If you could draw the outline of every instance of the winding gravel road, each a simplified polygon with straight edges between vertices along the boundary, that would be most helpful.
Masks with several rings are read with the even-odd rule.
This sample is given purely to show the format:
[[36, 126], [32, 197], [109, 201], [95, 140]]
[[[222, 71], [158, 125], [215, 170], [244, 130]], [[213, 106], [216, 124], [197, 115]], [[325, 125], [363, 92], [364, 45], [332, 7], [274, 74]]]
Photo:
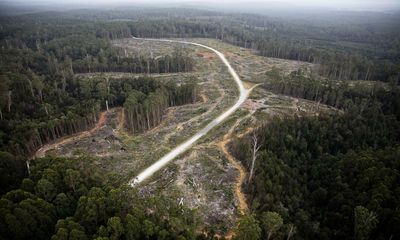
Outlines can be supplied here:
[[191, 42], [175, 40], [163, 39], [156, 39], [138, 38], [132, 37], [135, 39], [151, 41], [169, 42], [174, 43], [179, 43], [197, 46], [213, 51], [222, 61], [226, 66], [237, 85], [240, 92], [239, 98], [234, 105], [227, 110], [212, 121], [206, 126], [190, 138], [176, 147], [156, 162], [144, 170], [133, 179], [130, 181], [130, 185], [134, 186], [140, 183], [148, 178], [156, 172], [165, 166], [179, 155], [183, 153], [191, 147], [196, 142], [205, 135], [212, 129], [218, 125], [237, 110], [243, 102], [247, 99], [249, 92], [244, 86], [243, 83], [237, 74], [223, 54], [217, 50], [208, 46], [202, 44]]

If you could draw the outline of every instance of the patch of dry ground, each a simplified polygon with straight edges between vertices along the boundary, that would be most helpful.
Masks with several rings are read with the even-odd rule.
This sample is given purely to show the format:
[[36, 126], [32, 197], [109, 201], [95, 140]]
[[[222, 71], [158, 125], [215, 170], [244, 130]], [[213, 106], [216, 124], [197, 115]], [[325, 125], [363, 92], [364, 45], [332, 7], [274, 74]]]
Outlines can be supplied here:
[[248, 212], [248, 206], [245, 195], [242, 191], [242, 186], [244, 183], [247, 175], [245, 170], [241, 163], [232, 156], [229, 151], [228, 146], [231, 140], [233, 132], [241, 122], [242, 120], [243, 119], [238, 119], [234, 125], [229, 129], [228, 133], [224, 135], [223, 139], [219, 144], [220, 149], [221, 149], [225, 156], [236, 169], [239, 173], [237, 177], [236, 176], [235, 192], [238, 202], [238, 208], [241, 214], [243, 215]]
[[255, 51], [250, 49], [247, 49], [235, 46], [213, 39], [190, 39], [190, 40], [210, 46], [214, 47], [217, 49], [221, 49], [224, 54], [238, 73], [242, 80], [245, 81], [254, 82], [259, 76], [263, 75], [274, 67], [281, 70], [283, 74], [287, 75], [293, 71], [297, 71], [298, 69], [302, 69], [304, 73], [308, 73], [312, 70], [317, 68], [318, 65], [305, 62], [281, 59], [264, 57], [257, 55]]
[[[270, 93], [260, 88], [256, 88], [248, 99], [235, 114], [205, 137], [195, 146], [139, 187], [139, 191], [144, 195], [159, 194], [175, 199], [179, 203], [196, 210], [205, 225], [218, 230], [220, 234], [227, 233], [235, 225], [237, 216], [247, 211], [246, 199], [240, 188], [246, 177], [245, 168], [232, 157], [227, 146], [233, 137], [246, 133], [250, 129], [275, 117], [298, 115], [318, 114], [324, 111], [332, 111], [330, 108], [313, 102]], [[195, 71], [190, 73], [157, 74], [151, 75], [161, 80], [174, 81], [181, 83], [195, 78], [200, 88], [200, 101], [193, 104], [168, 108], [160, 125], [145, 133], [132, 135], [123, 131], [123, 112], [119, 109], [107, 113], [107, 122], [90, 135], [58, 145], [54, 154], [68, 156], [86, 154], [97, 157], [98, 165], [117, 176], [116, 182], [125, 183], [137, 173], [158, 159], [172, 148], [193, 134], [234, 102], [238, 94], [235, 84], [221, 62], [212, 53], [193, 46], [183, 47], [192, 55], [196, 63]], [[233, 46], [216, 40], [204, 39], [188, 39], [191, 41], [206, 44], [223, 52], [242, 78], [247, 81], [246, 88], [254, 86], [253, 79], [275, 66], [288, 73], [299, 68], [314, 68], [312, 64], [256, 56], [253, 51]], [[117, 40], [113, 43], [122, 49], [124, 54], [152, 54], [156, 56], [172, 52], [175, 47], [180, 47], [173, 43], [162, 43], [131, 39]], [[112, 77], [140, 76], [130, 74], [116, 73], [107, 73]], [[82, 77], [91, 77], [96, 74], [86, 74]]]
[[122, 113], [122, 108], [111, 108], [108, 112], [104, 112], [104, 119], [102, 125], [98, 128], [91, 132], [91, 134], [85, 134], [81, 135], [78, 139], [72, 139], [72, 140], [62, 144], [52, 151], [52, 155], [53, 154], [69, 157], [73, 157], [80, 154], [88, 155], [94, 157], [107, 157], [126, 154], [126, 150], [120, 136], [117, 131], [119, 125], [118, 120], [122, 118], [117, 117]]
[[94, 133], [104, 125], [107, 119], [106, 114], [108, 112], [101, 112], [99, 118], [99, 119], [95, 126], [91, 129], [87, 131], [81, 132], [68, 136], [61, 138], [58, 139], [53, 142], [46, 144], [39, 149], [38, 149], [33, 158], [40, 158], [45, 156], [48, 151], [57, 149], [72, 142], [74, 142], [86, 137], [89, 136]]

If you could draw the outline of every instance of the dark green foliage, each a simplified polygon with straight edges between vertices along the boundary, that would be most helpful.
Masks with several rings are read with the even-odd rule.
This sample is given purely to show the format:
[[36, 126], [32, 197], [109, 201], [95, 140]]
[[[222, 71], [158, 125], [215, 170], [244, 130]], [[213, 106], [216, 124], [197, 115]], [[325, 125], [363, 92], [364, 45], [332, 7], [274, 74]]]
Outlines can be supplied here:
[[354, 227], [355, 239], [360, 240], [369, 239], [371, 231], [377, 226], [378, 222], [376, 214], [361, 206], [357, 206], [354, 211]]
[[[72, 159], [51, 158], [47, 157], [33, 162], [32, 173], [29, 181], [35, 183], [34, 192], [30, 193], [20, 189], [14, 190], [7, 193], [0, 199], [0, 237], [7, 239], [89, 239], [100, 237], [114, 239], [157, 239], [161, 238], [168, 239], [195, 239], [195, 230], [197, 225], [192, 211], [178, 205], [173, 201], [157, 198], [143, 198], [132, 188], [127, 186], [115, 187], [106, 183], [107, 176], [101, 173], [94, 167], [92, 159]], [[25, 179], [22, 186], [29, 188], [30, 183]], [[77, 160], [81, 164], [76, 164]]]
[[[375, 238], [384, 239], [399, 235], [398, 226], [400, 217], [397, 207], [400, 203], [399, 187], [400, 183], [399, 169], [400, 149], [398, 145], [400, 138], [400, 122], [391, 115], [384, 115], [376, 106], [364, 110], [362, 115], [355, 113], [346, 113], [332, 116], [286, 119], [276, 119], [267, 125], [257, 130], [259, 141], [263, 143], [256, 163], [254, 180], [246, 187], [251, 205], [260, 217], [264, 211], [275, 211], [283, 217], [285, 224], [293, 223], [297, 228], [296, 238], [305, 239], [350, 239], [356, 235], [361, 239]], [[244, 165], [249, 166], [251, 146], [249, 142], [243, 141], [232, 148]], [[365, 214], [358, 214], [357, 206], [363, 206], [376, 214], [368, 226], [358, 226], [361, 220], [355, 221], [358, 225], [354, 226], [354, 213], [363, 218]]]
[[52, 240], [73, 239], [80, 240], [84, 240], [88, 239], [87, 234], [86, 236], [85, 230], [80, 224], [74, 221], [72, 217], [69, 217], [65, 219], [58, 220], [56, 225], [55, 228], [55, 233], [51, 238]]
[[271, 239], [271, 237], [277, 233], [283, 225], [283, 220], [281, 216], [278, 213], [274, 212], [264, 212], [261, 217], [261, 226], [263, 227], [264, 233], [267, 239]]
[[0, 221], [1, 237], [8, 239], [49, 239], [53, 232], [54, 221], [56, 220], [55, 208], [52, 204], [45, 201], [32, 194], [19, 190], [14, 190], [2, 196], [1, 202]]
[[261, 239], [261, 228], [259, 227], [259, 223], [253, 215], [245, 215], [240, 219], [239, 220], [237, 228], [236, 230], [235, 228], [235, 234], [234, 239], [241, 240], [256, 240]]
[[10, 190], [18, 187], [22, 180], [27, 174], [26, 164], [25, 161], [27, 160], [21, 157], [16, 157], [9, 153], [0, 151], [0, 195]]

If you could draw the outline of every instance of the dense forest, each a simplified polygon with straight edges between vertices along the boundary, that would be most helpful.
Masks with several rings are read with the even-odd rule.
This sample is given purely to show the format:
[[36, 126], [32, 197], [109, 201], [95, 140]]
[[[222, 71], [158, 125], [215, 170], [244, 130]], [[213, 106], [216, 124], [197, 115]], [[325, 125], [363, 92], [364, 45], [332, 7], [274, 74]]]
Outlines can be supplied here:
[[[247, 137], [234, 142], [232, 149], [238, 159], [248, 168], [250, 175], [244, 187], [255, 216], [253, 216], [253, 226], [260, 226], [260, 230], [267, 236], [274, 235], [273, 239], [289, 238], [295, 230], [297, 239], [393, 239], [400, 235], [398, 227], [400, 220], [398, 209], [400, 202], [399, 188], [400, 182], [399, 169], [400, 149], [399, 145], [400, 137], [400, 89], [396, 86], [389, 90], [381, 89], [373, 93], [357, 93], [360, 89], [347, 88], [342, 95], [343, 102], [350, 102], [345, 109], [340, 101], [330, 98], [320, 99], [312, 93], [308, 96], [303, 88], [295, 87], [281, 93], [289, 94], [323, 102], [347, 110], [342, 114], [338, 114], [316, 117], [277, 118], [265, 125], [260, 127]], [[274, 215], [273, 220], [265, 218], [265, 214]], [[326, 89], [328, 95], [336, 90]]]
[[[3, 195], [0, 200], [0, 235], [2, 239], [50, 239], [54, 240], [71, 239], [194, 239], [196, 235], [196, 220], [191, 210], [178, 206], [176, 202], [158, 198], [157, 197], [144, 199], [131, 187], [120, 187], [114, 186], [107, 182], [108, 177], [97, 169], [91, 158], [69, 159], [51, 158], [47, 157], [33, 163], [31, 174], [22, 180], [21, 185]], [[10, 157], [0, 152], [1, 161]]]
[[[400, 94], [399, 90], [400, 60], [398, 23], [400, 19], [396, 14], [359, 13], [341, 20], [339, 15], [335, 15], [335, 21], [286, 20], [251, 14], [225, 13], [188, 9], [140, 9], [115, 11], [81, 10], [0, 16], [0, 195], [0, 239], [213, 239], [213, 234], [199, 231], [202, 227], [196, 218], [196, 213], [161, 197], [144, 198], [134, 189], [114, 184], [111, 177], [100, 170], [91, 158], [68, 159], [47, 157], [33, 162], [28, 175], [26, 160], [42, 145], [64, 136], [90, 129], [97, 122], [99, 113], [109, 107], [124, 106], [125, 128], [132, 133], [144, 132], [160, 123], [167, 107], [196, 102], [197, 89], [194, 81], [179, 85], [169, 82], [161, 82], [149, 77], [110, 78], [106, 73], [88, 77], [85, 73], [123, 72], [148, 74], [153, 73], [187, 72], [196, 69], [193, 60], [185, 49], [177, 48], [171, 53], [156, 58], [145, 55], [129, 55], [124, 50], [112, 45], [112, 40], [133, 37], [201, 37], [212, 38], [253, 50], [263, 56], [311, 62], [317, 65], [317, 71], [310, 74], [296, 71], [284, 76], [277, 68], [266, 72], [263, 87], [269, 91], [326, 104], [341, 110], [340, 114], [315, 117], [277, 118], [258, 128], [250, 135], [234, 141], [230, 149], [249, 171], [249, 177], [244, 187], [252, 213], [241, 217], [235, 230], [236, 239], [395, 239], [399, 237], [400, 213], [400, 179], [399, 172], [400, 146]], [[363, 80], [376, 83], [366, 87]]]

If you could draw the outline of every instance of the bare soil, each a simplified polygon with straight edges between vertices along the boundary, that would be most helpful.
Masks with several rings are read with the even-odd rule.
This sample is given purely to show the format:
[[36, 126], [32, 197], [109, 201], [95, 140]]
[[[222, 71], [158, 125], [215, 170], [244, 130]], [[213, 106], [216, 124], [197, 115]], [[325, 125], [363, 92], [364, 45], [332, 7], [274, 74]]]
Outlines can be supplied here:
[[[233, 137], [245, 134], [260, 124], [264, 124], [274, 117], [314, 115], [337, 110], [314, 102], [274, 94], [256, 87], [249, 98], [235, 114], [205, 137], [195, 146], [146, 182], [139, 186], [139, 191], [144, 195], [160, 194], [175, 199], [177, 203], [195, 209], [204, 226], [218, 229], [220, 235], [225, 235], [235, 226], [237, 217], [248, 211], [245, 196], [240, 189], [246, 178], [245, 168], [231, 156], [228, 150], [228, 146]], [[169, 108], [165, 113], [161, 124], [146, 133], [133, 135], [123, 131], [123, 118], [121, 109], [113, 109], [105, 115], [107, 120], [95, 130], [76, 139], [61, 142], [48, 148], [55, 148], [51, 154], [74, 157], [85, 154], [96, 158], [100, 167], [116, 175], [115, 182], [126, 183], [141, 170], [157, 160], [175, 146], [195, 133], [232, 104], [238, 96], [236, 86], [226, 69], [214, 54], [203, 49], [191, 46], [184, 46], [196, 61], [195, 71], [190, 73], [158, 74], [151, 75], [161, 80], [183, 82], [195, 78], [200, 89], [199, 101], [193, 104]], [[246, 87], [252, 87], [258, 81], [252, 81], [273, 67], [277, 67], [286, 73], [302, 68], [311, 69], [314, 65], [295, 61], [267, 58], [255, 55], [253, 51], [226, 44], [216, 40], [204, 39], [187, 39], [191, 41], [206, 44], [223, 52], [242, 78], [247, 81]], [[114, 41], [114, 45], [124, 50], [123, 53], [128, 55], [139, 54], [152, 54], [157, 56], [170, 53], [179, 44], [153, 42], [131, 39]], [[116, 73], [107, 73], [114, 77], [135, 77], [140, 75]], [[94, 74], [86, 74], [82, 77], [93, 77]]]

